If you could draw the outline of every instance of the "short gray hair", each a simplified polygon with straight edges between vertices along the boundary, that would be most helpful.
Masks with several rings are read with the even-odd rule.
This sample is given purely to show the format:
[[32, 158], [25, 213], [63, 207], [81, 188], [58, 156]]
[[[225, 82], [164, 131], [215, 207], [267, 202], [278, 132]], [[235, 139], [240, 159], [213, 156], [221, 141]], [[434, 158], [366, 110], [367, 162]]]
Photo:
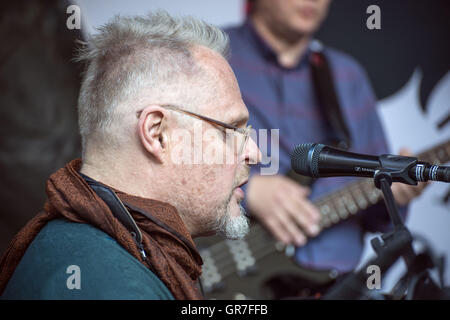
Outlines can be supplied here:
[[82, 80], [78, 103], [79, 127], [84, 151], [86, 138], [93, 133], [104, 133], [119, 116], [115, 114], [117, 105], [137, 96], [141, 89], [145, 86], [156, 88], [169, 80], [172, 81], [180, 74], [188, 75], [193, 73], [195, 63], [192, 58], [191, 51], [195, 46], [204, 46], [218, 53], [227, 59], [229, 52], [229, 39], [225, 32], [203, 21], [190, 17], [172, 17], [166, 12], [161, 10], [144, 16], [116, 16], [109, 22], [98, 29], [98, 33], [92, 36], [80, 51], [77, 60], [87, 62], [87, 67]]

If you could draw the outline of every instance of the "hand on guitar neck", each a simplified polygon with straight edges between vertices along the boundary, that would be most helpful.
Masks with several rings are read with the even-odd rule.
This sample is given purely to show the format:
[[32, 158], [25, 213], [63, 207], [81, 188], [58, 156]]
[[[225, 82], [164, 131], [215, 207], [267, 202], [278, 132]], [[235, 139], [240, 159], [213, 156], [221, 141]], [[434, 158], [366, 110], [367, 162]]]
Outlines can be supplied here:
[[[309, 189], [300, 185], [289, 178], [281, 175], [267, 176], [261, 176], [255, 175], [250, 178], [247, 190], [247, 204], [248, 208], [254, 217], [268, 229], [277, 240], [282, 242], [287, 245], [292, 245], [301, 246], [306, 244], [308, 237], [316, 236], [320, 231], [320, 225], [321, 215], [318, 208], [308, 199]], [[395, 198], [398, 205], [402, 206], [407, 204], [422, 193], [424, 189], [429, 183], [420, 183], [416, 186], [412, 186], [400, 183], [393, 183], [392, 190]], [[412, 156], [411, 152], [405, 149], [399, 153], [404, 156]]]

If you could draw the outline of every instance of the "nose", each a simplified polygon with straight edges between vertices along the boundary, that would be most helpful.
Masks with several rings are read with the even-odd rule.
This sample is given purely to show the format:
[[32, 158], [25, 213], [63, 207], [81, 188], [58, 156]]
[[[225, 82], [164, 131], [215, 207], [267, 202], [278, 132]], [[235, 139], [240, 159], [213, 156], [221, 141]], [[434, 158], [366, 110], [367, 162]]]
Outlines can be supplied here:
[[253, 140], [252, 135], [250, 135], [250, 136], [244, 150], [245, 162], [248, 165], [255, 165], [261, 162], [262, 156], [262, 154], [254, 139]]

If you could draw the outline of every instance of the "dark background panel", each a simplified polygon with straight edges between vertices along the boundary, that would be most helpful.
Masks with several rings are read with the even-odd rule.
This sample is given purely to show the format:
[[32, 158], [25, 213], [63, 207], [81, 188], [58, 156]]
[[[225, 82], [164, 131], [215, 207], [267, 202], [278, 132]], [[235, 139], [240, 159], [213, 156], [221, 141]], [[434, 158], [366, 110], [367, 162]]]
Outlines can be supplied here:
[[[327, 44], [350, 54], [354, 57], [365, 67], [374, 87], [378, 99], [384, 98], [396, 92], [404, 85], [411, 76], [415, 68], [420, 68], [423, 73], [420, 95], [421, 105], [425, 110], [427, 100], [431, 91], [439, 80], [450, 70], [450, 1], [443, 0], [420, 1], [416, 0], [336, 0], [331, 3], [328, 17], [317, 34], [317, 38]], [[369, 30], [366, 26], [366, 20], [371, 15], [366, 13], [366, 8], [371, 5], [378, 5], [381, 10], [381, 30]]]
[[71, 61], [75, 51], [75, 40], [82, 37], [78, 30], [68, 30], [66, 26], [66, 9], [69, 4], [64, 1], [38, 1], [16, 0], [3, 3], [0, 13], [0, 36], [2, 43], [0, 50], [0, 229], [0, 250], [3, 251], [15, 233], [42, 208], [45, 198], [45, 182], [49, 175], [71, 159], [80, 156], [80, 140], [78, 135], [76, 105], [80, 82], [80, 67]]

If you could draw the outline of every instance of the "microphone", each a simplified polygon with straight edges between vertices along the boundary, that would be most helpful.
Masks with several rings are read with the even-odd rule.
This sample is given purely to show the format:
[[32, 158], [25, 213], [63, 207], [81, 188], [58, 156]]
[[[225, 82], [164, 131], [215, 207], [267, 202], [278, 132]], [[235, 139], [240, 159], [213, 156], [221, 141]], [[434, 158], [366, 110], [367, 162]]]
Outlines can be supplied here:
[[450, 182], [450, 167], [434, 165], [424, 162], [420, 162], [414, 157], [409, 157], [386, 154], [379, 156], [360, 154], [345, 151], [321, 144], [311, 143], [307, 143], [296, 146], [291, 154], [291, 165], [293, 170], [299, 174], [316, 178], [323, 177], [346, 176], [373, 177], [378, 170], [391, 173], [392, 181], [415, 185], [419, 181], [425, 182], [429, 180], [446, 182]]

